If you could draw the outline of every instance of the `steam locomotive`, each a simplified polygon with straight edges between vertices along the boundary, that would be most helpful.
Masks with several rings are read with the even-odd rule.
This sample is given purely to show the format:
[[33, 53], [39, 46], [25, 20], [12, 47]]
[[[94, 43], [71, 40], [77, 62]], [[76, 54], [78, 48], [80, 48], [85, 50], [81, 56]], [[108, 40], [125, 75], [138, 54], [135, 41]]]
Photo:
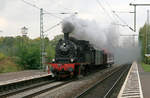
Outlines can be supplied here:
[[50, 64], [50, 69], [52, 73], [53, 73], [55, 77], [59, 77], [74, 76], [78, 76], [86, 72], [86, 69], [91, 67], [87, 67], [89, 66], [111, 66], [114, 62], [114, 58], [113, 54], [112, 54], [105, 50], [104, 49], [102, 50], [95, 49], [89, 42], [90, 41], [83, 40], [79, 40], [72, 37], [69, 37], [69, 32], [64, 32], [64, 38], [59, 40], [59, 41], [56, 46], [55, 53], [55, 58], [51, 61], [53, 62], [48, 64]]

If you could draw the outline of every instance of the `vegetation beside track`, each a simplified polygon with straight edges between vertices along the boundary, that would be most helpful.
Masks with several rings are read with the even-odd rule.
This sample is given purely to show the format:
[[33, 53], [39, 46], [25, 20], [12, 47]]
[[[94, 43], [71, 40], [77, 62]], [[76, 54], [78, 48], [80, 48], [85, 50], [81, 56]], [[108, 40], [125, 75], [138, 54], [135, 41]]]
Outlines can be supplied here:
[[143, 68], [145, 72], [150, 72], [150, 64], [141, 63], [142, 67]]
[[146, 22], [143, 27], [140, 28], [139, 33], [139, 37], [138, 35], [139, 39], [139, 43], [141, 47], [141, 52], [142, 62], [144, 62], [146, 64], [150, 64], [150, 56], [146, 56], [145, 54], [150, 54], [150, 46], [149, 48], [150, 40], [150, 32], [146, 32], [148, 31], [148, 28], [150, 28], [150, 24], [149, 26]]
[[22, 70], [20, 66], [14, 62], [12, 58], [6, 58], [0, 61], [0, 73], [13, 72], [14, 72]]
[[[30, 69], [39, 69], [40, 65], [40, 38], [31, 39], [27, 37], [24, 37], [18, 36], [16, 37], [0, 37], [0, 73], [7, 72], [11, 72], [23, 70]], [[49, 40], [47, 37], [44, 39], [45, 43], [45, 50], [47, 54], [47, 59], [49, 63], [53, 57], [54, 59], [55, 52], [55, 48], [56, 44], [61, 37], [62, 39], [62, 35], [57, 35], [53, 40]]]

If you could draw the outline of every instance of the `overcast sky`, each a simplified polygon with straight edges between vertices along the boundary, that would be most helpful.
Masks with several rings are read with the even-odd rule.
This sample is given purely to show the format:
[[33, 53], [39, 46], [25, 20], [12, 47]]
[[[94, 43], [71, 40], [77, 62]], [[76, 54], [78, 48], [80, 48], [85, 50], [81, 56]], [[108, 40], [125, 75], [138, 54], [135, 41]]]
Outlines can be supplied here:
[[[123, 24], [116, 16], [112, 14], [112, 10], [119, 11], [133, 11], [133, 7], [128, 4], [132, 2], [139, 3], [150, 3], [150, 1], [148, 0], [99, 0], [100, 4], [102, 4], [101, 8], [98, 4], [97, 0], [24, 0], [26, 1], [36, 5], [41, 8], [45, 9], [49, 12], [56, 16], [58, 16], [61, 18], [54, 17], [48, 14], [44, 14], [44, 30], [45, 30], [58, 23], [64, 18], [70, 16], [68, 15], [61, 15], [56, 13], [66, 12], [68, 13], [79, 12], [78, 17], [85, 19], [92, 20], [96, 20], [100, 25], [105, 26], [109, 25], [112, 21], [116, 21], [119, 24]], [[28, 36], [32, 38], [39, 37], [40, 33], [39, 32], [40, 23], [39, 25], [40, 14], [40, 11], [37, 9], [25, 3], [21, 0], [0, 0], [0, 29], [4, 32], [0, 32], [0, 36], [14, 36], [21, 35], [21, 29], [24, 25], [25, 26], [29, 29], [28, 32]], [[144, 24], [147, 18], [146, 14], [148, 9], [150, 9], [150, 7], [137, 7], [137, 34], [139, 29]], [[133, 14], [125, 13], [117, 13], [129, 26], [133, 27]], [[59, 26], [46, 33], [46, 34], [49, 38], [53, 38], [56, 35], [61, 34], [61, 26]], [[118, 26], [122, 34], [134, 34], [131, 30], [126, 27], [122, 27]]]

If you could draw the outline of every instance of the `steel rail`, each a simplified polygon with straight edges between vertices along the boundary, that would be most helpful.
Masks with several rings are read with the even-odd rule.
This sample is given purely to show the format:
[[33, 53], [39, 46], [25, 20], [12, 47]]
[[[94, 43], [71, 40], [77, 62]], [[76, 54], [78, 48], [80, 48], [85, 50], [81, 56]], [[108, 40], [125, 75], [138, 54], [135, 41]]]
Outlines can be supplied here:
[[113, 92], [113, 91], [119, 82], [125, 74], [127, 71], [128, 73], [128, 71], [131, 66], [127, 66], [129, 67], [125, 69], [127, 70], [124, 70], [116, 81], [110, 89], [105, 95], [104, 98], [109, 98], [109, 97]]
[[49, 76], [43, 76], [45, 77], [33, 78], [28, 80], [22, 81], [19, 80], [19, 82], [14, 82], [7, 84], [7, 83], [4, 85], [0, 85], [0, 98], [3, 98], [4, 96], [8, 96], [13, 94], [16, 93], [26, 90], [30, 88], [32, 88], [42, 85], [44, 85], [53, 81], [55, 80], [52, 80], [53, 78]]
[[[124, 68], [125, 65], [124, 65], [120, 66], [120, 67], [115, 69], [105, 77], [102, 79], [98, 81], [93, 85], [89, 87], [81, 93], [79, 95], [75, 96], [75, 98], [79, 98], [80, 97], [85, 95], [83, 94], [85, 94], [92, 89], [97, 86], [97, 85], [110, 77], [121, 69]], [[107, 73], [106, 72], [106, 74], [107, 74]]]
[[56, 85], [42, 90], [28, 95], [23, 97], [24, 98], [30, 98], [35, 97], [46, 92], [48, 92], [55, 89], [59, 87], [61, 87], [75, 80], [73, 79], [74, 80], [69, 80], [62, 83]]

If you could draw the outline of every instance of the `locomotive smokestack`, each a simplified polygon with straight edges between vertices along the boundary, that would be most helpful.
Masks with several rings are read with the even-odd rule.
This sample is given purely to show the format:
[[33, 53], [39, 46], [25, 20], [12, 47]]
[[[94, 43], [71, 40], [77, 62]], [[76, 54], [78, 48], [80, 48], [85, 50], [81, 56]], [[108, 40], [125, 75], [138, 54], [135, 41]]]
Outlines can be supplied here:
[[69, 33], [73, 32], [74, 28], [73, 24], [67, 21], [64, 21], [62, 27], [62, 28], [64, 35], [64, 39], [67, 40], [69, 39]]
[[69, 39], [69, 33], [64, 33], [64, 39], [67, 40]]

